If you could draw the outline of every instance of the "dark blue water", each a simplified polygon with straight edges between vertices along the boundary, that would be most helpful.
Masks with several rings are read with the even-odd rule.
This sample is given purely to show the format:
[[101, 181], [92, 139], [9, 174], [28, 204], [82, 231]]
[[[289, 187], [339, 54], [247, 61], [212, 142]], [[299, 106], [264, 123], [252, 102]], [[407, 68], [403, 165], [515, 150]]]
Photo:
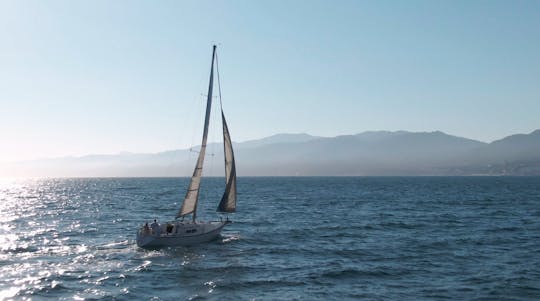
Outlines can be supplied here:
[[[239, 178], [238, 183], [239, 197], [238, 212], [232, 216], [234, 223], [226, 228], [221, 238], [211, 243], [194, 247], [150, 251], [138, 248], [134, 240], [137, 226], [156, 217], [162, 222], [174, 217], [188, 179], [169, 178], [131, 179], [65, 179], [0, 181], [0, 299], [15, 300], [113, 300], [392, 300], [540, 300], [540, 177], [390, 177], [301, 178]], [[206, 182], [199, 214], [205, 220], [217, 218], [214, 212], [224, 179], [215, 178]]]

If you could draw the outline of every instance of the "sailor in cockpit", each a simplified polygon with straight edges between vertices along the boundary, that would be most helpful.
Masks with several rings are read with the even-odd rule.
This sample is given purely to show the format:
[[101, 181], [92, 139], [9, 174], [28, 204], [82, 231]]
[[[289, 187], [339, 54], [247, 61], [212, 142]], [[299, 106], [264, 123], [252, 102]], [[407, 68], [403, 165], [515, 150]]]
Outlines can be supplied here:
[[151, 225], [152, 233], [155, 235], [159, 236], [161, 231], [160, 226], [156, 219], [154, 219], [154, 221]]

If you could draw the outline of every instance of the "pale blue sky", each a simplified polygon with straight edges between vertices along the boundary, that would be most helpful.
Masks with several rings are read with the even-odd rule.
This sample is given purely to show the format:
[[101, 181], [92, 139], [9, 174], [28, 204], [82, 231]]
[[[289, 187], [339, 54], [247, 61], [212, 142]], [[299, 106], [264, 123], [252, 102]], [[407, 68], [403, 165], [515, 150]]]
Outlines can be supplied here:
[[515, 133], [528, 133], [540, 126], [540, 1], [61, 1], [0, 1], [0, 161], [95, 153], [136, 152], [154, 152], [185, 147], [199, 143], [204, 101], [200, 94], [206, 92], [212, 41], [218, 42], [225, 108], [233, 140], [242, 141], [285, 132], [306, 132], [313, 135], [332, 136], [374, 130], [440, 131], [488, 142]]

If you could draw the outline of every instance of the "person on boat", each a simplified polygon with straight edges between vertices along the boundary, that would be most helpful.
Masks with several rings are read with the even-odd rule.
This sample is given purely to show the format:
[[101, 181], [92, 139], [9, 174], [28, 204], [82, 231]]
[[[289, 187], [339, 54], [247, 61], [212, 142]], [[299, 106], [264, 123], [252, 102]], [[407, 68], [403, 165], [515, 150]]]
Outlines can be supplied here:
[[143, 233], [145, 234], [149, 234], [150, 232], [150, 226], [149, 228], [148, 222], [146, 222], [143, 228]]
[[167, 223], [166, 228], [166, 232], [169, 233], [167, 234], [172, 233], [173, 229], [173, 225], [169, 223]]
[[151, 227], [153, 234], [158, 235], [160, 235], [160, 228], [159, 224], [155, 218], [154, 221], [151, 225]]

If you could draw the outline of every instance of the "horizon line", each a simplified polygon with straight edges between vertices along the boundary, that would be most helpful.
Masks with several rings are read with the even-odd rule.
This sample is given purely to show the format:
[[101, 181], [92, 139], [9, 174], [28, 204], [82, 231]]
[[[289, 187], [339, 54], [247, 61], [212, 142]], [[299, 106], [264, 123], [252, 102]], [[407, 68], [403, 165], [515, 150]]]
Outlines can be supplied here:
[[[490, 144], [508, 137], [516, 135], [528, 135], [540, 130], [539, 128], [527, 133], [514, 133], [488, 142], [467, 137], [450, 134], [440, 130], [424, 131], [394, 130], [367, 130], [353, 134], [343, 134], [332, 136], [327, 136], [313, 135], [306, 132], [284, 133], [278, 133], [271, 135], [258, 138], [241, 141], [232, 141], [233, 143], [238, 144], [261, 140], [281, 135], [307, 135], [316, 138], [333, 138], [347, 136], [353, 136], [368, 133], [379, 133], [383, 132], [390, 133], [396, 133], [400, 132], [409, 133], [423, 133], [427, 134], [432, 133], [441, 133], [446, 135], [475, 141], [487, 144]], [[92, 153], [78, 154], [70, 154], [38, 157], [27, 159], [4, 161], [0, 160], [0, 164], [19, 163], [44, 160], [64, 159], [69, 158], [77, 159], [92, 156], [110, 156], [126, 154], [141, 155], [153, 155], [168, 152], [181, 151], [185, 151], [201, 145], [198, 144], [183, 148], [182, 147], [150, 152], [140, 152], [123, 150], [115, 152]], [[208, 144], [217, 143], [221, 143], [218, 141], [209, 141]]]

